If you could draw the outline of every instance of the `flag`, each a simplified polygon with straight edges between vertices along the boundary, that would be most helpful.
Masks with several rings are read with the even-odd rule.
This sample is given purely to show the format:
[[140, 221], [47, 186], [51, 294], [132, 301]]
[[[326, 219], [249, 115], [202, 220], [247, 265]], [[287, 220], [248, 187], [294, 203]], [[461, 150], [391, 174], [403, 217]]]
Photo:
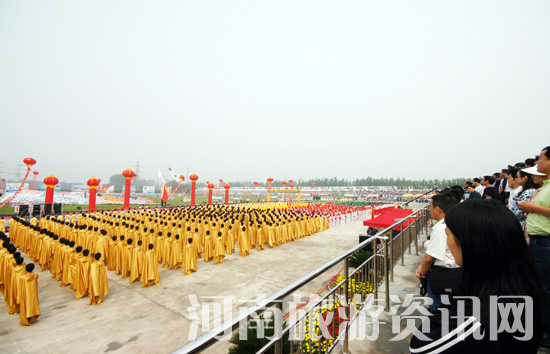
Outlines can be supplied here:
[[167, 202], [169, 198], [168, 195], [165, 184], [163, 183], [161, 195], [161, 200], [165, 202]]
[[158, 175], [159, 179], [161, 179], [164, 184], [165, 181], [164, 177], [160, 169], [158, 171]]
[[175, 173], [171, 168], [168, 168], [170, 172], [172, 179], [176, 181], [179, 181], [179, 179], [177, 175]]

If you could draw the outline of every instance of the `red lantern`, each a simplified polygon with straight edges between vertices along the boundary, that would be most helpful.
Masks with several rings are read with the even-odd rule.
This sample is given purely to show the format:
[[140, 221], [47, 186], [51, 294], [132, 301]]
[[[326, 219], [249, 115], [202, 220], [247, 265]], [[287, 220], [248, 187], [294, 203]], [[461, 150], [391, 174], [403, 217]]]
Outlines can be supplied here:
[[49, 187], [52, 188], [59, 183], [59, 181], [53, 174], [51, 175], [50, 175], [44, 179], [44, 184], [46, 184], [48, 188]]
[[294, 184], [290, 184], [290, 187], [293, 188], [294, 188], [295, 185]]
[[191, 181], [191, 201], [190, 205], [195, 205], [195, 201], [196, 185], [196, 181], [197, 181], [199, 177], [194, 172], [189, 178]]
[[133, 178], [137, 176], [136, 173], [129, 168], [125, 170], [124, 170], [122, 174], [126, 179]]
[[1, 179], [2, 182], [6, 182], [6, 179], [4, 178]]
[[182, 182], [185, 180], [185, 177], [182, 175], [179, 176], [179, 177]]
[[136, 173], [129, 168], [125, 170], [124, 170], [122, 174], [125, 178], [125, 187], [124, 200], [124, 204], [123, 208], [127, 210], [130, 206], [129, 203], [130, 197], [130, 193], [132, 178], [137, 177]]
[[53, 202], [54, 191], [55, 187], [59, 182], [59, 181], [53, 174], [51, 175], [50, 175], [44, 179], [44, 185], [45, 183], [47, 187], [46, 189], [45, 204], [52, 204]]
[[289, 181], [289, 183], [293, 184], [291, 183], [295, 182], [291, 179]]
[[33, 171], [33, 173], [36, 177], [39, 173], [38, 171]]
[[97, 187], [100, 183], [101, 180], [96, 178], [97, 177], [93, 177], [87, 181], [87, 185], [90, 187], [89, 204], [88, 210], [93, 211], [97, 210], [96, 209], [96, 199]]
[[36, 164], [36, 160], [32, 158], [25, 158], [23, 161], [27, 167], [30, 167]]
[[100, 183], [100, 179], [95, 178], [97, 177], [93, 177], [87, 181], [87, 185], [91, 188], [89, 189], [96, 189], [97, 187]]
[[[36, 163], [36, 160], [32, 158], [25, 158], [23, 161], [27, 167], [27, 171], [21, 184], [17, 191], [7, 200], [1, 205], [0, 204], [0, 209], [2, 208], [11, 202], [17, 195], [22, 189], [29, 174], [32, 166]], [[5, 181], [6, 180], [2, 181], [5, 182]]]
[[283, 187], [286, 186], [287, 182], [286, 181], [282, 181], [281, 183]]
[[312, 183], [312, 186], [315, 187], [317, 185], [314, 183]]
[[272, 179], [271, 177], [267, 179], [268, 184], [267, 188], [269, 189], [271, 188], [271, 184], [273, 181], [273, 177]]

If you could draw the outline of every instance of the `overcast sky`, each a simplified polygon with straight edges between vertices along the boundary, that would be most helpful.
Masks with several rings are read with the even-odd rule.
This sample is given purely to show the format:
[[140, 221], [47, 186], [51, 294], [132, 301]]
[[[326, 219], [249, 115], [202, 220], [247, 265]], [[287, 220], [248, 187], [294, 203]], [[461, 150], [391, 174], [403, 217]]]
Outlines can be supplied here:
[[139, 163], [141, 178], [155, 178], [170, 167], [178, 174], [198, 173], [199, 181], [289, 179], [329, 177], [352, 179], [363, 177], [449, 178], [489, 174], [536, 154], [550, 143], [550, 1], [349, 1], [226, 1], [41, 1], [5, 0], [0, 2], [0, 177], [11, 178], [24, 157], [35, 157], [41, 179], [53, 173], [62, 181], [83, 182], [93, 176], [105, 179]]

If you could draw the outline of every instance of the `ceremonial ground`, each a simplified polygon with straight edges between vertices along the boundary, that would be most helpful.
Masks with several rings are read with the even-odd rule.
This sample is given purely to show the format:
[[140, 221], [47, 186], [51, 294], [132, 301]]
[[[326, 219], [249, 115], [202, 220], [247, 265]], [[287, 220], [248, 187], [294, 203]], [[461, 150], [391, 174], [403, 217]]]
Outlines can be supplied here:
[[[39, 272], [39, 296], [42, 315], [32, 327], [20, 327], [18, 315], [7, 315], [7, 307], [0, 316], [0, 353], [170, 353], [191, 341], [188, 337], [193, 319], [188, 309], [191, 304], [189, 295], [196, 295], [200, 303], [222, 303], [224, 299], [207, 297], [233, 297], [232, 315], [237, 314], [239, 308], [252, 305], [257, 295], [270, 295], [356, 245], [358, 241], [358, 234], [364, 230], [360, 219], [293, 242], [259, 252], [255, 249], [246, 258], [240, 258], [237, 253], [226, 257], [220, 265], [198, 261], [198, 271], [186, 277], [182, 268], [177, 271], [159, 268], [162, 285], [143, 289], [140, 282], [132, 284], [111, 271], [107, 272], [110, 291], [101, 306], [87, 305], [89, 298], [75, 300], [75, 293], [67, 291], [68, 287], [60, 288], [60, 282], [52, 279], [49, 272]], [[325, 282], [343, 266], [339, 265], [329, 272], [325, 278], [310, 283], [299, 293], [304, 299], [320, 290]], [[403, 268], [406, 285], [401, 291], [414, 289], [416, 280], [407, 275], [415, 273]], [[208, 351], [215, 353], [226, 353], [230, 345], [227, 341]], [[357, 342], [354, 353], [377, 353], [380, 351], [364, 351], [365, 347]], [[412, 256], [409, 267], [413, 269], [422, 259], [418, 256]], [[398, 350], [394, 347], [392, 353], [401, 352], [409, 346], [405, 343], [401, 343]], [[254, 300], [250, 303], [239, 302], [242, 300]]]

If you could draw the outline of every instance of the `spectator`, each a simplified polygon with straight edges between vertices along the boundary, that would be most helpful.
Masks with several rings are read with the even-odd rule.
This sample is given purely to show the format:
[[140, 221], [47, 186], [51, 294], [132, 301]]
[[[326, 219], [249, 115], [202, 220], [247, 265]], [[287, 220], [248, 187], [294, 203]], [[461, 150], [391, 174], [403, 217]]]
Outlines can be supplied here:
[[[492, 200], [473, 200], [458, 204], [450, 209], [445, 218], [447, 226], [447, 243], [458, 265], [463, 266], [463, 276], [457, 293], [466, 298], [454, 299], [452, 312], [440, 311], [427, 319], [429, 326], [423, 323], [411, 340], [410, 351], [415, 354], [426, 353], [509, 353], [536, 354], [542, 333], [541, 322], [538, 316], [529, 317], [527, 313], [536, 314], [540, 308], [540, 294], [537, 284], [537, 272], [535, 263], [524, 240], [523, 233], [515, 217], [502, 203]], [[514, 314], [496, 310], [508, 305], [523, 309], [523, 313]], [[425, 328], [430, 328], [425, 333], [420, 331]], [[498, 242], [494, 237], [498, 234]]]
[[496, 172], [492, 175], [495, 180], [494, 184], [493, 185], [497, 190], [498, 191], [500, 185], [501, 179], [500, 173], [498, 172]]
[[545, 175], [536, 171], [536, 168], [532, 170], [528, 168], [526, 169], [521, 169], [516, 172], [515, 181], [517, 185], [522, 187], [522, 191], [516, 198], [510, 210], [517, 216], [523, 228], [525, 227], [526, 219], [526, 215], [519, 209], [517, 205], [522, 202], [530, 201], [536, 189], [536, 188], [540, 188], [540, 185], [536, 185], [533, 180], [532, 174]]
[[483, 197], [476, 191], [475, 190], [473, 186], [468, 186], [467, 189], [469, 193], [469, 198], [467, 199], [480, 199]]
[[481, 183], [484, 187], [483, 196], [484, 199], [497, 199], [498, 197], [498, 192], [496, 188], [493, 185], [495, 181], [494, 177], [490, 176], [484, 176], [481, 181]]
[[[534, 202], [523, 202], [518, 205], [519, 209], [528, 215], [526, 225], [526, 229], [530, 239], [529, 245], [540, 273], [542, 282], [541, 287], [544, 291], [543, 314], [543, 329], [545, 333], [550, 333], [550, 262], [548, 261], [550, 258], [550, 183], [547, 178], [544, 182]], [[540, 153], [537, 166], [537, 171], [544, 174], [548, 177], [550, 173], [550, 146], [546, 146]], [[543, 343], [544, 347], [550, 345], [550, 338], [546, 337]]]
[[517, 175], [518, 169], [514, 168], [510, 168], [512, 169], [509, 169], [508, 180], [508, 185], [510, 189], [509, 197], [507, 205], [510, 210], [512, 210], [516, 205], [516, 199], [518, 195], [522, 192], [522, 187], [517, 182], [515, 178], [516, 173]]
[[[415, 273], [419, 279], [428, 277], [428, 296], [433, 300], [430, 309], [433, 313], [441, 304], [441, 295], [448, 293], [452, 295], [452, 290], [457, 288], [462, 275], [462, 270], [456, 263], [446, 243], [445, 224], [444, 219], [446, 214], [458, 201], [454, 193], [447, 191], [441, 193], [433, 196], [430, 205], [430, 212], [431, 216], [437, 223], [433, 226], [429, 241], [425, 241], [426, 252], [423, 258], [422, 264], [418, 267]], [[446, 289], [450, 289], [447, 293]]]
[[508, 184], [508, 169], [502, 169], [501, 172], [501, 182], [498, 189], [499, 191], [499, 198], [503, 203], [507, 204], [507, 202], [510, 190]]
[[525, 167], [527, 168], [535, 166], [536, 159], [534, 158], [527, 158], [525, 161]]
[[481, 180], [477, 177], [473, 179], [473, 185], [475, 190], [481, 195], [483, 195], [484, 186], [482, 185], [481, 184]]

